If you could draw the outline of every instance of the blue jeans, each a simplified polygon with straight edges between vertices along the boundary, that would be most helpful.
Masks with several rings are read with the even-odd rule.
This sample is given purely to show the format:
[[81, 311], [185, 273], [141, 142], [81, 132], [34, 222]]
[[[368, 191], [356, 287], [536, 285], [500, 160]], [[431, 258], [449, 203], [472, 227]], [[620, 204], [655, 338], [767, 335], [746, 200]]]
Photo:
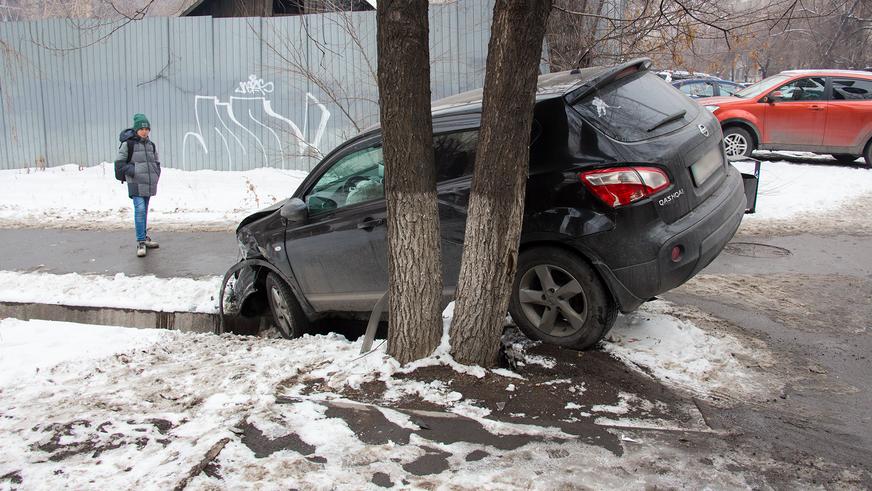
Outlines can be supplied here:
[[146, 240], [147, 230], [147, 215], [148, 211], [149, 197], [142, 197], [137, 196], [132, 197], [134, 208], [134, 218], [137, 242], [142, 242]]

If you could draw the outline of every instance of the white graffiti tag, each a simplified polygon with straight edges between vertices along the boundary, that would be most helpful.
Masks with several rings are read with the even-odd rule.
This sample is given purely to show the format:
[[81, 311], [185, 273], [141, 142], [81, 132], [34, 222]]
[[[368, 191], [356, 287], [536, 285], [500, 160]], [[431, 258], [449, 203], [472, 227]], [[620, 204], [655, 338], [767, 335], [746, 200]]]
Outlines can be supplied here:
[[274, 85], [272, 82], [264, 83], [263, 79], [258, 79], [256, 75], [251, 74], [248, 81], [239, 82], [239, 86], [235, 91], [236, 93], [253, 95], [265, 95], [274, 91]]
[[[310, 93], [306, 93], [307, 102], [302, 117], [304, 123], [302, 129], [293, 121], [275, 111], [270, 100], [263, 97], [239, 97], [231, 96], [227, 102], [222, 102], [218, 97], [200, 95], [194, 96], [194, 111], [196, 130], [185, 133], [183, 140], [183, 168], [188, 169], [188, 141], [191, 137], [206, 155], [218, 150], [211, 163], [220, 170], [235, 170], [239, 167], [249, 168], [266, 166], [288, 168], [288, 159], [320, 159], [323, 155], [319, 147], [332, 113]], [[320, 112], [319, 122], [311, 141], [307, 140], [310, 104], [316, 106]], [[234, 162], [234, 156], [244, 159], [245, 164], [241, 166]]]

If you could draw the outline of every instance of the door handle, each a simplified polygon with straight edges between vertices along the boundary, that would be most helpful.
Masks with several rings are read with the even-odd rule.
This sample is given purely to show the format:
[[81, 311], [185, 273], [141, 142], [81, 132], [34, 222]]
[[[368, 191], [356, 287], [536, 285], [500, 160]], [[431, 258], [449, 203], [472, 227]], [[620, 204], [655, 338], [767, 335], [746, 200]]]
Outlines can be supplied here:
[[823, 106], [815, 105], [811, 105], [813, 106], [809, 106], [810, 111], [811, 110], [818, 111], [825, 109], [824, 108]]
[[383, 218], [379, 218], [375, 219], [371, 218], [367, 218], [357, 224], [357, 228], [365, 230], [371, 230], [377, 226], [384, 224], [386, 220]]

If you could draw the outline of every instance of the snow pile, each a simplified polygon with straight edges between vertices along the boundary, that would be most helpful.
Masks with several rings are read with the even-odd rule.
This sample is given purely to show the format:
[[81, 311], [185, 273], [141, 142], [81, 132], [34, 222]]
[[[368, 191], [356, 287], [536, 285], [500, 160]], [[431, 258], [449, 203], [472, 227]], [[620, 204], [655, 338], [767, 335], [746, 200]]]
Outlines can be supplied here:
[[[133, 212], [126, 185], [114, 179], [113, 163], [105, 163], [92, 167], [80, 168], [74, 164], [40, 170], [28, 169], [0, 170], [0, 227], [28, 226], [78, 228], [111, 227], [129, 227], [132, 223]], [[156, 228], [171, 228], [190, 224], [202, 229], [230, 229], [247, 215], [291, 196], [308, 173], [301, 171], [288, 171], [266, 168], [242, 172], [220, 171], [185, 171], [167, 168], [162, 171], [157, 195], [150, 203], [149, 224]]]
[[0, 271], [0, 301], [9, 302], [32, 303], [136, 309], [167, 312], [187, 312], [210, 313], [217, 312], [221, 277], [213, 277], [204, 279], [176, 278], [165, 279], [152, 276], [137, 276], [129, 277], [120, 272], [114, 276], [84, 275], [73, 273], [61, 275], [35, 272], [27, 273]]
[[34, 376], [63, 362], [94, 360], [122, 352], [149, 346], [170, 336], [170, 331], [147, 329], [140, 330], [117, 327], [99, 327], [70, 323], [42, 321], [22, 321], [14, 319], [0, 320], [0, 389]]
[[[758, 221], [788, 218], [805, 213], [818, 213], [836, 209], [859, 198], [872, 193], [872, 169], [830, 165], [800, 165], [782, 161], [762, 161], [755, 214], [746, 215], [744, 219], [753, 222]], [[733, 164], [743, 172], [753, 173], [753, 162], [738, 162]], [[811, 158], [814, 154], [804, 154], [803, 158]], [[833, 161], [825, 157], [819, 157], [823, 159]]]
[[764, 381], [763, 375], [738, 360], [743, 359], [766, 359], [769, 354], [746, 347], [734, 337], [728, 334], [704, 330], [688, 321], [682, 320], [670, 314], [674, 308], [668, 302], [655, 301], [644, 304], [638, 311], [618, 317], [615, 325], [603, 344], [603, 349], [632, 367], [639, 369], [664, 383], [678, 387], [706, 397], [728, 399], [765, 392], [767, 383], [776, 383], [772, 380]]

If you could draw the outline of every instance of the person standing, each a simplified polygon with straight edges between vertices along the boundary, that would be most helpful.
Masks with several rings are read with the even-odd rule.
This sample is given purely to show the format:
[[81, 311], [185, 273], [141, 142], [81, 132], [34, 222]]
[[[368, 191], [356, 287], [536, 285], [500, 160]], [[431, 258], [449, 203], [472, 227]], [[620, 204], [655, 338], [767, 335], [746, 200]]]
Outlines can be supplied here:
[[129, 197], [133, 200], [134, 212], [134, 220], [137, 244], [136, 253], [138, 257], [146, 257], [147, 249], [159, 247], [158, 243], [152, 240], [147, 234], [147, 217], [150, 198], [156, 194], [161, 171], [160, 161], [155, 145], [150, 139], [150, 123], [144, 114], [138, 113], [133, 116], [133, 127], [122, 132], [119, 138], [122, 142], [115, 163], [115, 170], [116, 178], [123, 182], [127, 182]]

